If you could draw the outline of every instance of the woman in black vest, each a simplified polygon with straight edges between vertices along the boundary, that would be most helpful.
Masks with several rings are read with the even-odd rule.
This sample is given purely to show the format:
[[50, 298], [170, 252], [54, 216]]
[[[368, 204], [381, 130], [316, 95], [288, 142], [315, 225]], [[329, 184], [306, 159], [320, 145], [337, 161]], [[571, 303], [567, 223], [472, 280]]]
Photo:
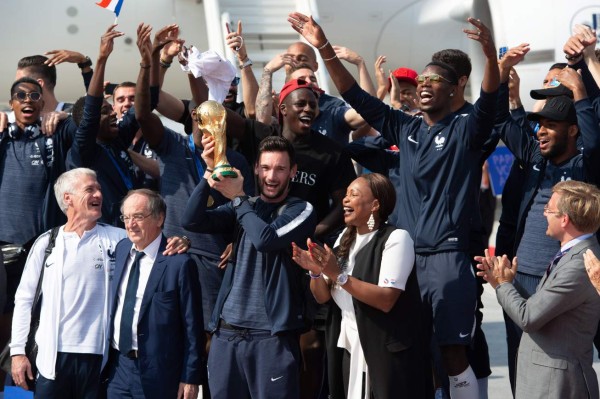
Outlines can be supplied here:
[[408, 233], [385, 223], [395, 204], [395, 190], [390, 181], [382, 175], [374, 173], [359, 177], [351, 183], [343, 200], [346, 228], [338, 239], [334, 250], [320, 246], [308, 240], [308, 252], [293, 244], [293, 259], [311, 275], [310, 288], [318, 303], [324, 303], [333, 298], [336, 304], [328, 320], [328, 350], [329, 384], [332, 398], [427, 398], [432, 396], [430, 368], [421, 330], [421, 301], [414, 268], [413, 242]]

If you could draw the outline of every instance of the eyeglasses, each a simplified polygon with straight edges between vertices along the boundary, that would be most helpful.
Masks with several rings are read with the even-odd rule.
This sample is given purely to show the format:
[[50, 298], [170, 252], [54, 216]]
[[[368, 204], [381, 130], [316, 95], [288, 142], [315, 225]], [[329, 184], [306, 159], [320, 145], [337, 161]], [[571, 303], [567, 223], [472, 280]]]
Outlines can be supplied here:
[[435, 74], [425, 75], [421, 74], [423, 75], [418, 75], [416, 79], [418, 83], [424, 83], [428, 78], [430, 82], [438, 82], [441, 80], [446, 81], [444, 82], [452, 83], [450, 80], [439, 74]]
[[551, 211], [547, 205], [543, 207], [543, 212], [546, 216], [548, 214], [552, 214], [561, 215], [562, 213], [563, 212], [556, 210], [558, 211]]
[[122, 215], [120, 216], [120, 220], [125, 223], [126, 223], [131, 220], [135, 221], [136, 222], [140, 222], [144, 220], [146, 218], [152, 215], [151, 213], [147, 215], [137, 214], [136, 214], [129, 216]]
[[19, 101], [20, 102], [24, 102], [27, 98], [31, 101], [36, 102], [40, 100], [42, 96], [40, 92], [35, 91], [27, 93], [23, 91], [19, 91], [13, 94], [13, 98]]

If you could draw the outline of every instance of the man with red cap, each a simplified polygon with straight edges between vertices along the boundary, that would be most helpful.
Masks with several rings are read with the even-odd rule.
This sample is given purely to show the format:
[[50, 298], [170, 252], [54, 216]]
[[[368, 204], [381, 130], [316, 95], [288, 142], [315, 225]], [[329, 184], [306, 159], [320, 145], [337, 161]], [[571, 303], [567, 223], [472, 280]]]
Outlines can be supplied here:
[[400, 104], [400, 109], [404, 111], [413, 111], [416, 107], [416, 94], [417, 80], [416, 82], [417, 72], [409, 68], [399, 67], [391, 73], [397, 82], [392, 82], [391, 78], [388, 78], [390, 85], [387, 91], [391, 92], [392, 87], [396, 89], [397, 96], [392, 96], [392, 106], [395, 102]]
[[[314, 49], [304, 43], [300, 42], [290, 45], [287, 53], [278, 54], [265, 65], [262, 75], [259, 90], [257, 94], [256, 119], [262, 123], [271, 124], [273, 100], [272, 94], [273, 90], [273, 74], [285, 67], [286, 81], [294, 79], [303, 79], [318, 87], [317, 78], [315, 73], [317, 64]], [[361, 116], [344, 102], [323, 92], [318, 97], [318, 105], [319, 111], [312, 124], [313, 129], [337, 142], [343, 146], [347, 144], [351, 133], [356, 132], [364, 133], [368, 126]], [[341, 57], [351, 63], [356, 64], [358, 59], [363, 60], [360, 56], [351, 50], [344, 47], [336, 47]], [[361, 80], [365, 85], [365, 90], [374, 90], [368, 72], [360, 72]], [[359, 66], [359, 71], [366, 70]]]
[[386, 81], [382, 64], [386, 62], [386, 56], [379, 56], [375, 63], [375, 71], [378, 84], [377, 91], [377, 97], [382, 100], [386, 97], [386, 93], [390, 93], [390, 102], [393, 108], [402, 110], [406, 112], [417, 111], [416, 102], [417, 72], [412, 69], [404, 67], [400, 67], [391, 72]]
[[318, 97], [320, 90], [316, 89], [311, 83], [300, 80], [290, 80], [282, 89], [279, 98], [279, 106], [281, 126], [281, 135], [291, 142], [297, 154], [298, 172], [292, 180], [291, 195], [301, 198], [310, 202], [316, 209], [318, 223], [315, 232], [315, 236], [322, 240], [327, 242], [327, 237], [343, 224], [343, 214], [341, 202], [347, 186], [356, 176], [350, 159], [339, 144], [311, 129], [312, 123], [318, 112]]

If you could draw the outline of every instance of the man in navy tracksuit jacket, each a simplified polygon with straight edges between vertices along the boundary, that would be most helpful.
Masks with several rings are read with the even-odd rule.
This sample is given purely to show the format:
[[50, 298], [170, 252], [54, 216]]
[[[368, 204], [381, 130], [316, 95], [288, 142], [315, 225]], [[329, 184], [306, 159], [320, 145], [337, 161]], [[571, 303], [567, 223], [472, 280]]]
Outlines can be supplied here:
[[[292, 242], [303, 243], [313, 233], [316, 226], [316, 215], [310, 203], [288, 195], [290, 183], [297, 170], [294, 158], [294, 149], [291, 143], [283, 137], [271, 136], [260, 143], [255, 171], [258, 176], [260, 194], [259, 198], [249, 198], [242, 189], [243, 177], [221, 179], [217, 182], [211, 179], [212, 170], [207, 170], [188, 202], [183, 220], [184, 228], [193, 231], [211, 233], [235, 231], [235, 237], [232, 263], [228, 265], [209, 326], [215, 334], [211, 342], [208, 365], [210, 391], [213, 398], [298, 398], [300, 390], [299, 381], [300, 362], [299, 333], [303, 326], [304, 293], [301, 281], [302, 269], [292, 261], [289, 249]], [[233, 201], [207, 211], [206, 206], [211, 186]], [[203, 154], [207, 167], [213, 167], [208, 156], [214, 146], [205, 144]]]
[[476, 285], [468, 253], [469, 248], [470, 210], [476, 209], [479, 184], [481, 148], [493, 130], [499, 75], [494, 46], [489, 30], [479, 21], [471, 18], [469, 22], [475, 26], [475, 30], [465, 30], [469, 38], [480, 42], [487, 60], [480, 97], [470, 115], [457, 115], [451, 112], [451, 102], [457, 83], [456, 73], [447, 63], [431, 62], [419, 77], [417, 90], [423, 117], [413, 117], [391, 108], [362, 90], [338, 59], [320, 27], [310, 18], [298, 13], [290, 14], [291, 26], [318, 49], [338, 90], [346, 101], [375, 129], [389, 142], [398, 146], [400, 151], [399, 180], [402, 187], [398, 192], [404, 212], [398, 217], [397, 226], [410, 232], [415, 243], [416, 269], [422, 296], [432, 315], [436, 340], [441, 350], [443, 363], [450, 376], [450, 391], [453, 398], [473, 398], [478, 396], [477, 380], [467, 360], [465, 348], [470, 342], [475, 319]]

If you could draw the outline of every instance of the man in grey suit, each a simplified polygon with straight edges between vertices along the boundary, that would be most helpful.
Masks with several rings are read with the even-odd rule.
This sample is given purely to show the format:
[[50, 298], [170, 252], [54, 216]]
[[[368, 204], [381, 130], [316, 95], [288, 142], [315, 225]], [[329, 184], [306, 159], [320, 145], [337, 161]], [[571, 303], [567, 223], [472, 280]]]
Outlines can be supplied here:
[[511, 263], [506, 256], [493, 256], [477, 257], [479, 274], [495, 289], [498, 301], [507, 314], [524, 332], [520, 342], [517, 365], [516, 398], [528, 399], [543, 398], [577, 399], [582, 398], [599, 399], [598, 379], [592, 367], [593, 357], [593, 340], [600, 318], [600, 297], [588, 278], [584, 264], [583, 254], [588, 250], [600, 255], [600, 246], [594, 234], [600, 226], [600, 190], [592, 185], [570, 180], [557, 183], [552, 190], [553, 194], [543, 210], [548, 223], [547, 235], [560, 241], [561, 247], [539, 284], [535, 293], [528, 298], [521, 294], [518, 283], [513, 282], [517, 267], [516, 257]]

